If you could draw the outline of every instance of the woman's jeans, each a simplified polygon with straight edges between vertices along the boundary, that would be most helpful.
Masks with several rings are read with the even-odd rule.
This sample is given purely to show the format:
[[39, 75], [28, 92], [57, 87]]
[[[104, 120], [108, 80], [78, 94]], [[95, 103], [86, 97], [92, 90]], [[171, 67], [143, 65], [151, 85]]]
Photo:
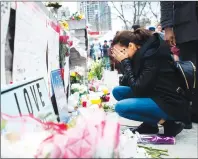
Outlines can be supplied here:
[[122, 117], [132, 120], [144, 122], [149, 124], [156, 125], [161, 119], [166, 120], [172, 120], [172, 118], [170, 117], [162, 110], [158, 106], [151, 98], [132, 98], [132, 95], [133, 93], [130, 87], [124, 86], [118, 86], [113, 89], [113, 95], [118, 102], [117, 103], [115, 107], [115, 111]]

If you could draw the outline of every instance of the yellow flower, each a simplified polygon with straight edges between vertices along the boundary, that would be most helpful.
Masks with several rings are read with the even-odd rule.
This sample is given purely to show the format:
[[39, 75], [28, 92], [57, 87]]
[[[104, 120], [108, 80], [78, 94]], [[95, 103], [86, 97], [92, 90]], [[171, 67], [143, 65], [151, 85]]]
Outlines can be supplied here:
[[60, 23], [63, 28], [67, 30], [69, 29], [69, 26], [67, 22], [65, 21]]
[[82, 15], [79, 15], [79, 18], [82, 19]]
[[77, 76], [76, 75], [76, 73], [75, 72], [71, 72], [70, 76], [71, 75], [73, 77]]
[[108, 94], [109, 90], [108, 92], [108, 88], [103, 88], [102, 90], [105, 95]]

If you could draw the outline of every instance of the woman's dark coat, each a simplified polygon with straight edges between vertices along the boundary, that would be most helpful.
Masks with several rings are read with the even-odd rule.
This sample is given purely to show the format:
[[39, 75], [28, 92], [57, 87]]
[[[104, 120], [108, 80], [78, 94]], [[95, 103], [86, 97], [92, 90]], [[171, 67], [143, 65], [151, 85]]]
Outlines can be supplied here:
[[133, 96], [137, 98], [143, 98], [148, 97], [154, 100], [161, 109], [170, 116], [177, 120], [184, 121], [186, 120], [189, 108], [189, 103], [186, 98], [177, 93], [177, 88], [181, 86], [182, 80], [177, 74], [175, 70], [169, 62], [173, 62], [171, 55], [170, 48], [166, 45], [164, 41], [161, 41], [158, 34], [154, 34], [138, 51], [134, 56], [132, 60], [128, 59], [122, 60], [121, 64], [123, 71], [124, 76], [120, 82], [121, 85], [126, 85], [131, 87], [133, 92]]

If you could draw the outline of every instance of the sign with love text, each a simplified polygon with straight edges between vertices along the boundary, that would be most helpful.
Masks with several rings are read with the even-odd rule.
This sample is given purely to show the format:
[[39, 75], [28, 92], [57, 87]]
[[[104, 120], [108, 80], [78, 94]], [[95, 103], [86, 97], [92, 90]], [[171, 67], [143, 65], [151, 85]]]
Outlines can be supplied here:
[[14, 84], [5, 88], [4, 87], [1, 91], [1, 112], [6, 114], [13, 115], [25, 115], [32, 114], [36, 117], [40, 118], [41, 116], [45, 118], [44, 120], [47, 121], [54, 119], [55, 119], [55, 115], [53, 107], [48, 95], [46, 84], [44, 78], [39, 78], [34, 80], [24, 82], [19, 84]]

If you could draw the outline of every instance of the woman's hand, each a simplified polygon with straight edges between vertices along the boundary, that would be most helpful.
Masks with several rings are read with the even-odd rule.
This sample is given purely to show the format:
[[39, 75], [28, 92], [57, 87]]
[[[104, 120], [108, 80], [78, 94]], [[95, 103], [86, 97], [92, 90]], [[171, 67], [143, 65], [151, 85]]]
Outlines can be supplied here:
[[128, 54], [127, 49], [118, 49], [114, 47], [113, 49], [112, 47], [112, 55], [116, 60], [120, 62], [125, 59], [129, 58]]
[[165, 41], [171, 46], [175, 46], [176, 44], [175, 36], [172, 28], [165, 28]]
[[179, 59], [178, 55], [173, 55], [173, 57], [175, 61], [179, 61]]

